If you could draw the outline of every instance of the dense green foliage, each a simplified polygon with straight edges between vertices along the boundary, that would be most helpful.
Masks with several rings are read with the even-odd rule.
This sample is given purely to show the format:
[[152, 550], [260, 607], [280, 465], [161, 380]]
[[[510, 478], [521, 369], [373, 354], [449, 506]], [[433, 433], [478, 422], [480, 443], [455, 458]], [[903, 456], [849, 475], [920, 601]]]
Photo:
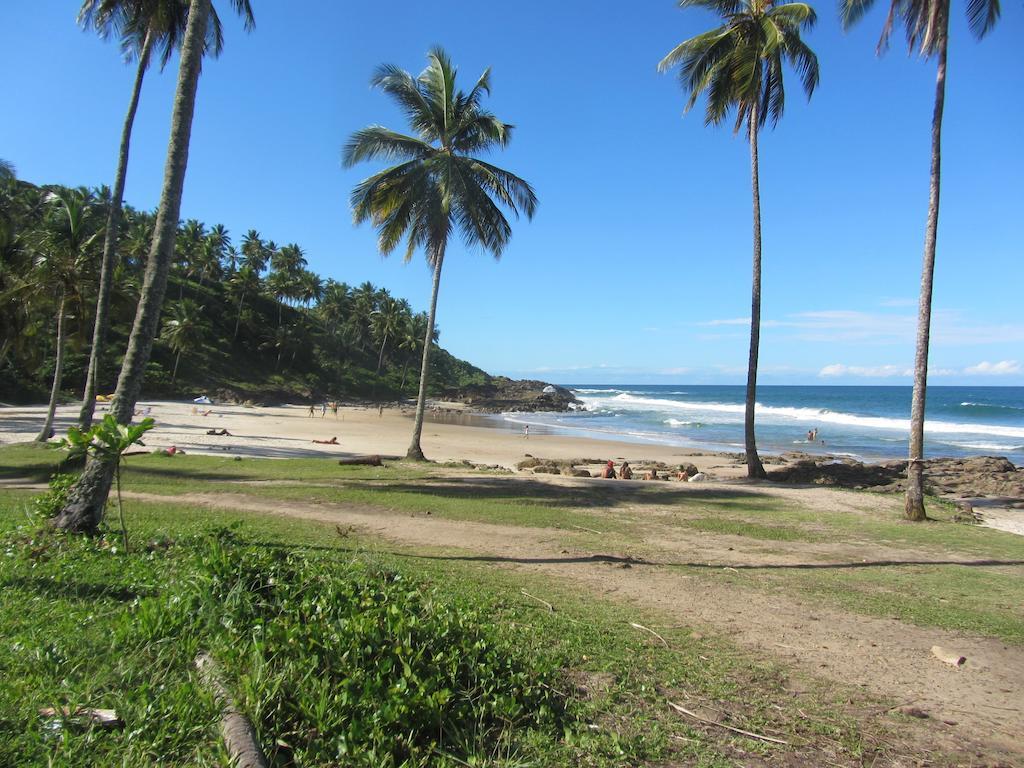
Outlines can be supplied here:
[[[160, 336], [147, 372], [145, 392], [148, 396], [182, 396], [205, 392], [252, 399], [407, 395], [415, 392], [427, 317], [369, 282], [356, 287], [324, 279], [307, 269], [303, 250], [296, 244], [280, 246], [251, 229], [236, 246], [222, 224], [209, 227], [194, 219], [180, 225]], [[46, 203], [49, 193], [72, 193], [59, 187], [39, 187], [9, 178], [0, 183], [0, 397], [8, 401], [39, 401], [45, 397], [53, 375], [57, 309], [65, 286], [72, 286], [74, 299], [65, 310], [69, 339], [61, 386], [69, 398], [80, 396], [87, 368], [102, 245], [109, 191], [73, 190], [82, 207], [79, 240], [83, 244], [57, 280], [52, 273], [60, 253], [53, 245], [60, 231], [57, 208]], [[116, 269], [111, 307], [111, 331], [99, 371], [99, 392], [112, 392], [138, 302], [141, 277], [152, 234], [154, 215], [126, 207], [119, 237], [120, 262]], [[437, 390], [486, 381], [485, 373], [435, 347], [431, 383]]]

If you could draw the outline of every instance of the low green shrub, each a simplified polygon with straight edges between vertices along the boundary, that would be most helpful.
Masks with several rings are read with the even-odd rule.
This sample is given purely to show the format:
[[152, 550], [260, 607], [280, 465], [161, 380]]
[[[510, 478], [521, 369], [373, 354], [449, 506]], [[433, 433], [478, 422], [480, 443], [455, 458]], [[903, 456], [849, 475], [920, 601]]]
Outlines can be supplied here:
[[78, 477], [75, 473], [56, 473], [49, 479], [48, 490], [32, 499], [32, 512], [41, 519], [49, 519], [55, 517], [62, 509], [67, 499], [68, 494]]
[[484, 615], [398, 573], [308, 556], [291, 551], [242, 545], [222, 534], [198, 549], [198, 564], [184, 591], [160, 598], [160, 605], [142, 600], [129, 626], [137, 641], [151, 642], [170, 635], [185, 643], [189, 629], [204, 640], [229, 677], [240, 704], [255, 720], [263, 744], [283, 761], [304, 765], [403, 766], [456, 764], [474, 756], [512, 749], [527, 733], [542, 731], [558, 739], [567, 715], [557, 690], [560, 672], [554, 662], [528, 657], [503, 638]]

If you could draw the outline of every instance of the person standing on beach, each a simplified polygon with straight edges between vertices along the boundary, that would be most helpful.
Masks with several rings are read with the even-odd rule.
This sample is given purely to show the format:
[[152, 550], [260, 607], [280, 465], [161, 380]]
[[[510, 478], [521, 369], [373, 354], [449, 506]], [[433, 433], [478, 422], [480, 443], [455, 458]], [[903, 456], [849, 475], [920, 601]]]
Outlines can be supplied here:
[[313, 418], [314, 417], [315, 409], [315, 404], [310, 404], [308, 412], [308, 416], [309, 418]]
[[321, 405], [321, 419], [325, 418], [326, 413], [327, 409], [327, 404], [325, 400]]
[[525, 439], [529, 439], [529, 426], [528, 424], [524, 426], [524, 437]]

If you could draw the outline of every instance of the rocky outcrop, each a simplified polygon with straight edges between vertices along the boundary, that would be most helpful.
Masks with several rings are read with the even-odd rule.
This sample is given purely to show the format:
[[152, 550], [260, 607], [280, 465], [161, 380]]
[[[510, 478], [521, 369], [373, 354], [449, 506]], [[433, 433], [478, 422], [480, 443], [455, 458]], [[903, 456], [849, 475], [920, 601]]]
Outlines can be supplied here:
[[[963, 459], [945, 458], [928, 459], [924, 462], [926, 491], [935, 495], [956, 497], [989, 495], [1024, 498], [1024, 471], [1003, 457], [972, 457]], [[837, 486], [850, 488], [901, 491], [905, 489], [906, 461], [893, 461], [876, 464], [866, 464], [852, 460], [829, 457], [812, 457], [801, 454], [791, 457], [790, 463], [780, 469], [769, 471], [769, 479], [780, 482]]]
[[490, 377], [486, 383], [469, 385], [456, 390], [448, 390], [443, 393], [443, 399], [450, 402], [458, 402], [471, 407], [478, 411], [495, 413], [513, 411], [529, 412], [544, 411], [565, 411], [582, 403], [567, 389], [536, 380], [514, 380], [503, 377]]

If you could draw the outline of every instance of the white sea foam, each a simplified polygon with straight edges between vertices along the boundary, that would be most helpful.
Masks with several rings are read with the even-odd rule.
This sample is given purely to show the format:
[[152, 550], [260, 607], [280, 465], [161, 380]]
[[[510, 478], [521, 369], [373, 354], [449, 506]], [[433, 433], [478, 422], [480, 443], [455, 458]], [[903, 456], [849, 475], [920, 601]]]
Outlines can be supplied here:
[[678, 427], [693, 426], [698, 427], [702, 426], [702, 423], [697, 421], [691, 421], [681, 420], [673, 418], [665, 419], [663, 423], [673, 427]]
[[980, 403], [966, 401], [960, 403], [960, 407], [990, 408], [994, 408], [1017, 411], [1024, 411], [1021, 407], [1002, 404]]
[[[909, 419], [866, 416], [815, 408], [766, 406], [758, 402], [756, 409], [757, 415], [767, 422], [799, 422], [803, 425], [812, 424], [835, 424], [870, 429], [908, 431], [910, 426]], [[616, 409], [631, 411], [650, 411], [700, 413], [715, 413], [739, 415], [744, 414], [744, 404], [682, 401], [636, 396], [626, 392], [601, 401], [602, 408], [613, 404]], [[926, 431], [933, 434], [943, 434], [986, 435], [1013, 438], [1024, 438], [1024, 427], [965, 423], [928, 420], [925, 426]]]

